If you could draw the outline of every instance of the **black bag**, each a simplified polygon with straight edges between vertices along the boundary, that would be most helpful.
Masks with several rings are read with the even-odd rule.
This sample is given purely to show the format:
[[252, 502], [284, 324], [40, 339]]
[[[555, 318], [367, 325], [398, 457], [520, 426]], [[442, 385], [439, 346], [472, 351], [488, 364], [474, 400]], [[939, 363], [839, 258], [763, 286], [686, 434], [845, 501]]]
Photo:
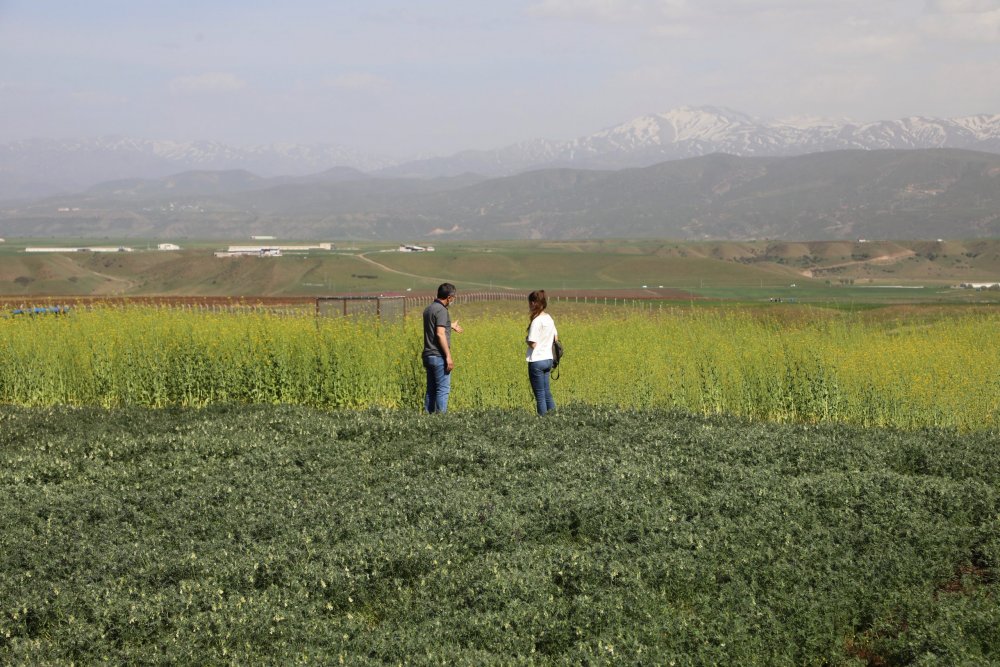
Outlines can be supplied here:
[[[559, 365], [564, 353], [564, 348], [562, 344], [559, 340], [554, 340], [552, 348], [553, 358], [551, 371], [555, 371]], [[559, 379], [557, 373], [550, 376], [553, 379]]]

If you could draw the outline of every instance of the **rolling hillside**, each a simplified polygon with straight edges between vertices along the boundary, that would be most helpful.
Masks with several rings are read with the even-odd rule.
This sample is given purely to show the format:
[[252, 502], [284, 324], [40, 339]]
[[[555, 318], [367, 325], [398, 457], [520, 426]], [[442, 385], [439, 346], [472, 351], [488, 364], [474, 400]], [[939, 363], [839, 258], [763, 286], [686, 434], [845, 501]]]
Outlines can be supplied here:
[[102, 185], [78, 196], [49, 199], [0, 210], [0, 234], [7, 236], [103, 236], [157, 238], [232, 238], [255, 234], [277, 234], [284, 238], [322, 238], [367, 240], [432, 239], [542, 239], [607, 238], [746, 239], [973, 238], [1000, 236], [1000, 155], [953, 149], [895, 151], [840, 151], [793, 157], [746, 158], [719, 154], [618, 171], [552, 169], [487, 180], [471, 175], [435, 180], [374, 178], [343, 169], [305, 178], [263, 179], [246, 172], [191, 172], [155, 181], [128, 181]]
[[211, 245], [172, 252], [142, 251], [115, 253], [26, 254], [13, 242], [0, 247], [0, 296], [19, 298], [46, 296], [135, 296], [154, 295], [262, 297], [314, 296], [338, 293], [428, 293], [445, 279], [467, 290], [508, 288], [521, 291], [542, 286], [556, 291], [635, 290], [648, 285], [646, 296], [656, 296], [659, 288], [698, 292], [703, 288], [764, 288], [797, 284], [801, 287], [893, 284], [946, 285], [1000, 280], [1000, 240], [889, 242], [670, 242], [658, 241], [580, 240], [569, 242], [532, 242], [450, 243], [438, 246], [435, 253], [402, 253], [389, 251], [384, 245], [336, 252], [318, 251], [275, 258], [214, 258]]

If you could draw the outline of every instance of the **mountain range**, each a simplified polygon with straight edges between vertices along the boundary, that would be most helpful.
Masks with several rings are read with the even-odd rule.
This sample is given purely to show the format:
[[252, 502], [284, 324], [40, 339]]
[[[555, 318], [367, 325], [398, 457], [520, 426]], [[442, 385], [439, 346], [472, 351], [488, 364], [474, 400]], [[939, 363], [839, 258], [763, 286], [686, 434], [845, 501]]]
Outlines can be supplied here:
[[291, 239], [417, 240], [641, 238], [706, 239], [868, 239], [975, 238], [1000, 236], [1000, 154], [962, 149], [861, 150], [853, 149], [784, 156], [750, 157], [718, 153], [625, 169], [546, 168], [493, 178], [472, 174], [432, 178], [377, 176], [342, 167], [307, 176], [262, 177], [247, 171], [190, 171], [159, 179], [130, 179], [102, 183], [82, 193], [0, 207], [0, 236], [187, 238], [244, 238], [256, 234]]
[[762, 121], [735, 111], [711, 107], [687, 107], [660, 114], [648, 115], [594, 134], [569, 141], [528, 141], [492, 151], [465, 151], [449, 157], [420, 160], [384, 169], [379, 173], [419, 177], [452, 175], [470, 172], [493, 176], [510, 174], [533, 169], [560, 167], [595, 169], [616, 169], [647, 166], [667, 161], [720, 153], [738, 156], [788, 156], [830, 151], [855, 149], [868, 150], [936, 148], [959, 148], [1000, 153], [1000, 115], [983, 115], [952, 119], [913, 118], [867, 123], [813, 119], [792, 119], [780, 121]]
[[866, 123], [810, 119], [765, 121], [731, 110], [712, 107], [687, 107], [649, 115], [577, 139], [562, 141], [535, 139], [492, 150], [469, 150], [446, 156], [400, 161], [337, 146], [279, 144], [242, 148], [211, 142], [183, 142], [111, 138], [63, 141], [39, 139], [0, 144], [0, 200], [25, 199], [77, 192], [106, 181], [126, 179], [156, 179], [187, 171], [247, 171], [265, 177], [304, 177], [344, 166], [379, 177], [432, 179], [476, 174], [482, 177], [508, 176], [532, 170], [559, 168], [613, 170], [648, 166], [667, 161], [720, 153], [738, 156], [792, 156], [820, 152], [857, 149], [865, 150], [955, 148], [1000, 153], [1000, 115], [982, 115], [948, 119], [918, 117]]

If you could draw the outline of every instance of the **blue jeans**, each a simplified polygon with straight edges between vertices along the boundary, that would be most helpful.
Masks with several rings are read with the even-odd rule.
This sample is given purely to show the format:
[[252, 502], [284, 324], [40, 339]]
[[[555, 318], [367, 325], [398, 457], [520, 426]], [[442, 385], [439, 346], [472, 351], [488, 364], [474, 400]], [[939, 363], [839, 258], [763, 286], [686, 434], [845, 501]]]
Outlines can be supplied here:
[[425, 395], [424, 406], [426, 412], [431, 413], [439, 412], [444, 414], [447, 410], [447, 406], [450, 389], [451, 374], [446, 371], [446, 363], [444, 358], [440, 356], [424, 356], [423, 361], [427, 378], [427, 387]]
[[532, 390], [536, 400], [538, 415], [543, 415], [550, 411], [554, 410], [556, 406], [550, 388], [550, 378], [552, 367], [552, 360], [543, 360], [528, 363], [528, 375]]

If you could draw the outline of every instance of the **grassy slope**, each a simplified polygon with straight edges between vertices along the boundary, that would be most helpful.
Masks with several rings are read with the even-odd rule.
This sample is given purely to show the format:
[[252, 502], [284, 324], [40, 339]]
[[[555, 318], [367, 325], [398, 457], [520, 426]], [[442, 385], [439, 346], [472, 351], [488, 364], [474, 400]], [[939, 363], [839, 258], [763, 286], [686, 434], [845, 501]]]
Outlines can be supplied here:
[[[566, 242], [501, 242], [445, 244], [434, 253], [371, 252], [387, 246], [373, 245], [337, 253], [316, 252], [273, 259], [217, 259], [211, 256], [212, 244], [177, 252], [144, 252], [105, 254], [27, 255], [19, 251], [26, 243], [0, 245], [0, 295], [45, 295], [130, 294], [266, 296], [322, 294], [340, 292], [428, 291], [444, 278], [469, 287], [504, 286], [522, 290], [544, 284], [548, 289], [609, 289], [636, 288], [644, 284], [696, 290], [747, 290], [748, 298], [761, 298], [751, 290], [790, 285], [839, 286], [852, 280], [855, 284], [924, 284], [930, 286], [1000, 279], [1000, 240], [844, 243], [840, 242], [726, 242], [606, 241]], [[375, 266], [355, 256], [356, 252], [368, 252], [369, 258], [387, 268]]]
[[336, 254], [299, 256], [291, 255], [275, 259], [245, 258], [215, 258], [208, 249], [165, 253], [89, 254], [21, 256], [0, 256], [0, 295], [81, 295], [85, 294], [263, 296], [326, 294], [334, 292], [384, 290], [393, 279], [372, 279], [357, 277], [377, 273], [371, 266], [350, 255]]
[[1000, 477], [993, 434], [916, 433], [767, 425], [662, 413], [622, 413], [570, 408], [541, 421], [525, 412], [428, 416], [400, 413], [322, 413], [295, 408], [219, 408], [203, 411], [0, 410], [1, 511], [0, 544], [0, 663], [26, 664], [65, 662], [291, 664], [298, 662], [498, 664], [603, 663], [618, 659], [634, 664], [885, 664], [990, 664], [1000, 659], [1000, 612], [996, 568], [1000, 558]]

